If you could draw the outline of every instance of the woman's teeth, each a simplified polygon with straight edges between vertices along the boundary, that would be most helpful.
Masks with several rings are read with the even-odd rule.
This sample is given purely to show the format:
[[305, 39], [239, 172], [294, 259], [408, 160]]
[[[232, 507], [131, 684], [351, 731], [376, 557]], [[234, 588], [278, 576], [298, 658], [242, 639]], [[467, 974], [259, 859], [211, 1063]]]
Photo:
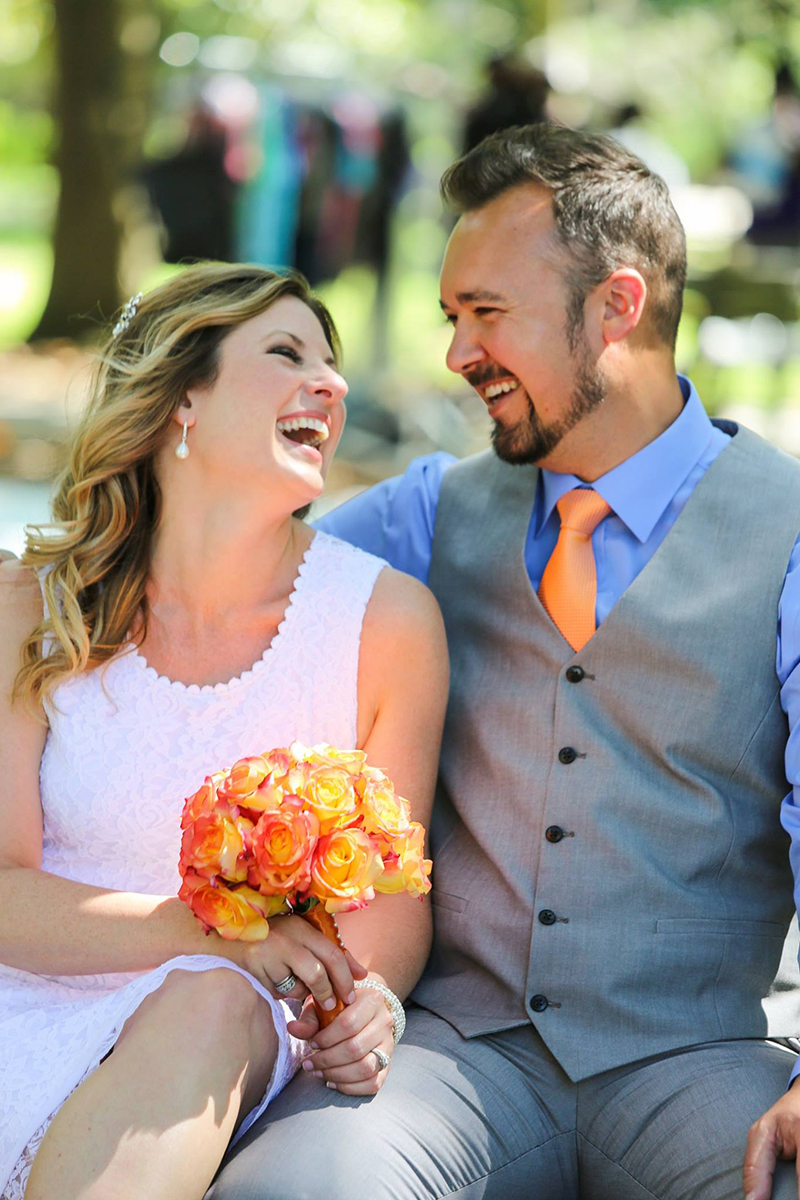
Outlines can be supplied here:
[[[319, 419], [311, 417], [297, 417], [287, 420], [278, 420], [276, 426], [278, 431], [293, 440], [306, 445], [317, 446], [327, 441], [330, 435], [330, 431], [326, 423]], [[290, 436], [299, 433], [304, 430], [300, 437]]]
[[505, 382], [490, 384], [485, 390], [485, 396], [487, 400], [493, 399], [502, 394], [510, 392], [516, 389], [519, 385], [519, 381], [515, 380], [512, 382]]

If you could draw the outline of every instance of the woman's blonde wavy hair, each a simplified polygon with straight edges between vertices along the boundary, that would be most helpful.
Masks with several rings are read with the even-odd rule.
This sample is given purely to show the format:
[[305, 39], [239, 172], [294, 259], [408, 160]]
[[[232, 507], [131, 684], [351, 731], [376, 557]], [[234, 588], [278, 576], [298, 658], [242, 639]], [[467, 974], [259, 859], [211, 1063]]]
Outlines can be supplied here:
[[206, 263], [193, 266], [143, 297], [128, 327], [103, 346], [93, 372], [88, 406], [71, 442], [68, 463], [55, 485], [52, 524], [28, 527], [23, 563], [35, 568], [49, 568], [43, 582], [48, 614], [22, 646], [22, 665], [14, 684], [14, 697], [37, 708], [69, 677], [107, 662], [124, 647], [134, 626], [140, 641], [145, 635], [148, 617], [146, 585], [150, 568], [152, 540], [161, 515], [161, 498], [153, 461], [173, 426], [172, 417], [190, 387], [212, 384], [218, 371], [218, 349], [227, 333], [288, 295], [300, 299], [316, 315], [338, 363], [340, 345], [332, 317], [298, 273], [279, 274], [258, 266]]

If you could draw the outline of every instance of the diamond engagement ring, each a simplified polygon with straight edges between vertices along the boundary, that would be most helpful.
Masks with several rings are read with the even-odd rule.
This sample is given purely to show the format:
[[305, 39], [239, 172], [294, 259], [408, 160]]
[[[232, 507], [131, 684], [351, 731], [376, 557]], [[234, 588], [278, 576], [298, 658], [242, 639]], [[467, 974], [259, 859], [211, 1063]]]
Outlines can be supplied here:
[[390, 1064], [390, 1057], [380, 1049], [375, 1047], [372, 1052], [378, 1060], [379, 1067], [378, 1070], [382, 1071], [388, 1068]]
[[275, 983], [274, 986], [277, 991], [283, 995], [286, 995], [292, 992], [297, 985], [298, 981], [295, 975], [291, 973], [279, 982]]

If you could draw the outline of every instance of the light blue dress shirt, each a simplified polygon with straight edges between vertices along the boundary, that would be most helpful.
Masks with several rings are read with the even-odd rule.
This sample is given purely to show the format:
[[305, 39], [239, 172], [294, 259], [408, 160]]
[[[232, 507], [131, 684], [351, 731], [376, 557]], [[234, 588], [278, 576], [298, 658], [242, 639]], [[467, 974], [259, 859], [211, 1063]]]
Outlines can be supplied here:
[[[699, 480], [729, 440], [729, 434], [711, 423], [690, 380], [678, 376], [685, 401], [681, 414], [658, 438], [592, 484], [614, 511], [594, 531], [592, 542], [597, 572], [596, 615], [598, 626], [654, 554], [676, 520]], [[456, 459], [441, 453], [415, 460], [403, 475], [373, 487], [319, 520], [318, 527], [386, 559], [393, 566], [427, 583], [439, 491], [444, 474]], [[791, 839], [790, 858], [795, 880], [795, 905], [800, 907], [800, 632], [800, 538], [790, 557], [780, 602], [776, 632], [776, 672], [781, 688], [781, 702], [790, 722], [785, 764], [791, 790], [783, 802], [780, 818]], [[525, 562], [533, 588], [537, 591], [546, 563], [556, 545], [560, 524], [556, 503], [568, 490], [585, 485], [574, 476], [542, 470], [539, 475], [525, 547]], [[799, 1059], [791, 1079], [800, 1072]]]

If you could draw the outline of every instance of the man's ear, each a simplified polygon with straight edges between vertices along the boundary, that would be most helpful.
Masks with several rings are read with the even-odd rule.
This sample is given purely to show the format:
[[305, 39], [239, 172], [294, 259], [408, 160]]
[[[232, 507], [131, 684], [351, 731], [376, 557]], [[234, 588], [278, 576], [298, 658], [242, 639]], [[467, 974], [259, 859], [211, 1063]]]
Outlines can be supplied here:
[[598, 305], [602, 305], [602, 310], [599, 314], [604, 342], [608, 344], [621, 341], [635, 330], [642, 317], [647, 296], [647, 285], [640, 272], [632, 268], [620, 268], [609, 276], [598, 290]]
[[0, 548], [0, 562], [17, 560], [18, 556], [13, 552], [4, 548]]

